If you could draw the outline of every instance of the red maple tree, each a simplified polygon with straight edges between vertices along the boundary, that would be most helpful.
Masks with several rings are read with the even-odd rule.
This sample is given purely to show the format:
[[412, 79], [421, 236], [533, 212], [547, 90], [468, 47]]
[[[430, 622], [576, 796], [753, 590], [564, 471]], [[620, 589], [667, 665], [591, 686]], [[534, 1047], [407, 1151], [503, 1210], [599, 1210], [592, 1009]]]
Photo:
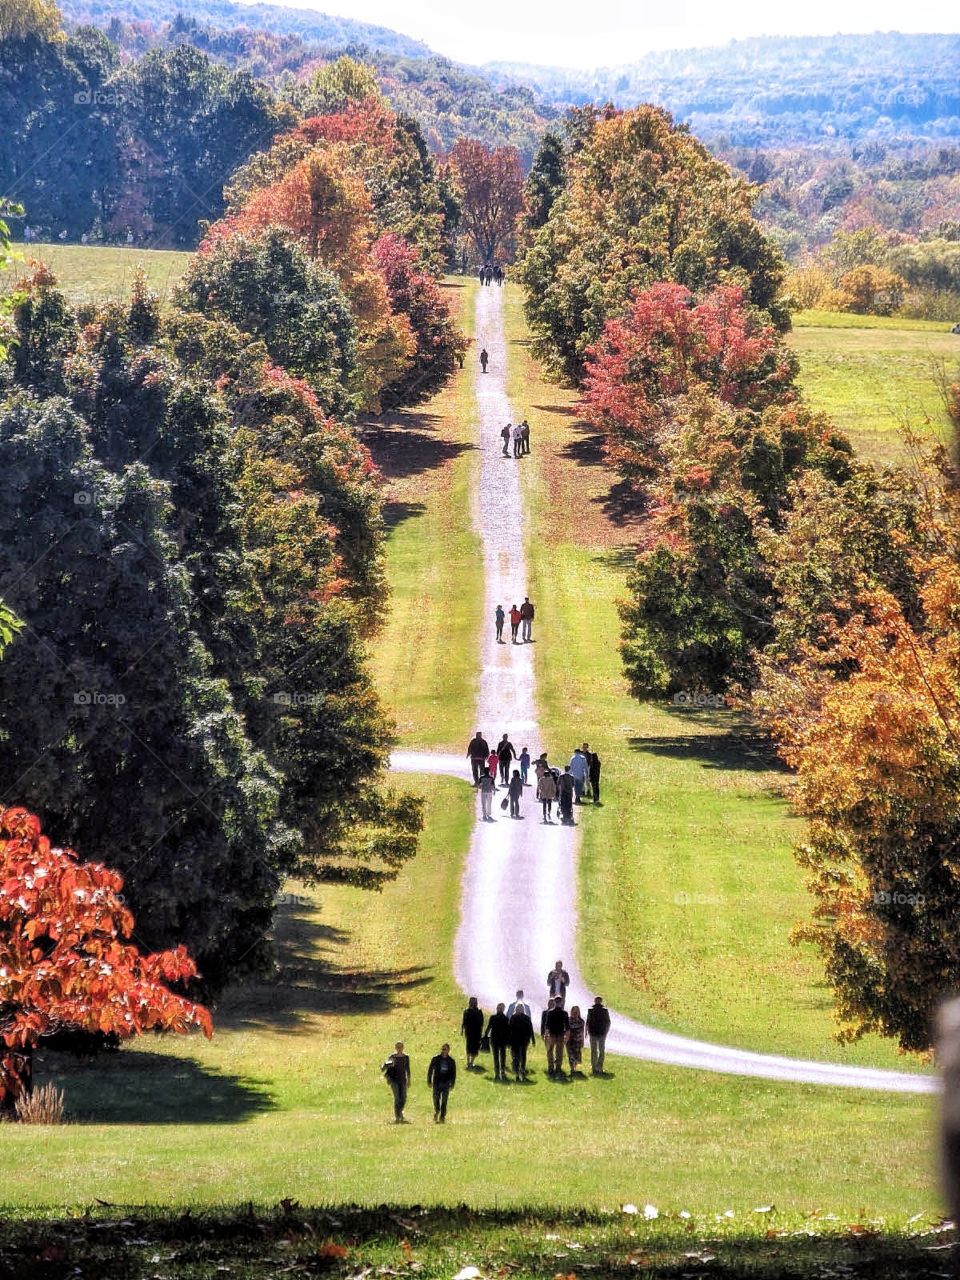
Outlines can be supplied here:
[[123, 877], [100, 863], [80, 862], [73, 850], [53, 848], [37, 817], [21, 807], [0, 810], [0, 1110], [10, 1110], [30, 1084], [32, 1051], [43, 1037], [65, 1029], [108, 1034], [127, 1039], [149, 1028], [184, 1033], [195, 1027], [212, 1036], [212, 1021], [207, 1009], [170, 990], [167, 983], [185, 982], [197, 976], [196, 966], [183, 947], [144, 956], [130, 940], [135, 922], [122, 897]]

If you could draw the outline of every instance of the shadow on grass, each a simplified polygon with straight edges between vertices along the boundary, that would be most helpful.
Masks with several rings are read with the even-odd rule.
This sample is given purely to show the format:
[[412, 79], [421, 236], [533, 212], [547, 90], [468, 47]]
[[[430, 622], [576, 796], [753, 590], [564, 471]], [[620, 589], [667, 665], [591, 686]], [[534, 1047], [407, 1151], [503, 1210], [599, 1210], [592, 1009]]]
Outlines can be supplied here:
[[[101, 1208], [81, 1218], [0, 1218], [0, 1277], [4, 1280], [61, 1280], [83, 1273], [124, 1280], [155, 1273], [158, 1250], [167, 1262], [164, 1273], [191, 1280], [228, 1270], [240, 1280], [278, 1275], [276, 1253], [282, 1245], [283, 1271], [343, 1277], [356, 1275], [358, 1267], [384, 1270], [383, 1261], [413, 1250], [426, 1275], [448, 1275], [452, 1250], [470, 1257], [482, 1272], [540, 1277], [556, 1273], [558, 1257], [574, 1259], [567, 1251], [571, 1242], [576, 1246], [576, 1273], [589, 1271], [601, 1278], [642, 1275], [652, 1280], [708, 1275], [733, 1280], [790, 1280], [826, 1276], [862, 1280], [898, 1280], [906, 1275], [926, 1280], [950, 1274], [954, 1232], [878, 1233], [866, 1226], [830, 1232], [808, 1217], [772, 1213], [749, 1225], [719, 1226], [704, 1214], [685, 1222], [663, 1218], [651, 1223], [617, 1214], [557, 1213], [532, 1207], [493, 1212], [386, 1204], [371, 1210], [348, 1206], [303, 1207], [290, 1198], [274, 1209], [225, 1207], [212, 1211], [149, 1210], [144, 1206], [110, 1206], [111, 1217]], [[566, 1242], [558, 1256], [557, 1241]]]
[[83, 1059], [64, 1052], [46, 1052], [37, 1056], [36, 1083], [52, 1082], [63, 1090], [68, 1120], [81, 1124], [220, 1124], [240, 1122], [274, 1108], [273, 1095], [263, 1083], [249, 1078], [215, 1071], [188, 1057], [123, 1048]]
[[[786, 775], [791, 772], [777, 754], [768, 736], [745, 727], [711, 732], [694, 732], [673, 736], [630, 737], [627, 741], [633, 751], [671, 759], [694, 761], [713, 769], [772, 773]], [[710, 711], [677, 710], [675, 714], [683, 717], [686, 724], [708, 727], [729, 724], [729, 712], [724, 720]]]
[[382, 509], [384, 526], [387, 531], [393, 530], [406, 521], [421, 516], [426, 510], [426, 506], [423, 502], [397, 501], [386, 501]]
[[365, 425], [361, 431], [361, 440], [369, 448], [374, 461], [387, 480], [398, 480], [440, 468], [465, 452], [475, 450], [476, 444], [450, 441], [436, 434], [437, 427], [443, 423], [437, 415], [428, 413], [409, 413], [402, 416], [386, 417], [383, 422]]
[[362, 969], [346, 961], [351, 954], [351, 934], [317, 921], [311, 908], [295, 903], [283, 903], [278, 911], [274, 942], [277, 965], [273, 977], [248, 982], [229, 990], [214, 1012], [215, 1028], [223, 1030], [267, 1029], [288, 1034], [298, 1034], [307, 1018], [324, 1015], [347, 1016], [389, 1012], [403, 993], [433, 981], [432, 971], [422, 967], [376, 970]]

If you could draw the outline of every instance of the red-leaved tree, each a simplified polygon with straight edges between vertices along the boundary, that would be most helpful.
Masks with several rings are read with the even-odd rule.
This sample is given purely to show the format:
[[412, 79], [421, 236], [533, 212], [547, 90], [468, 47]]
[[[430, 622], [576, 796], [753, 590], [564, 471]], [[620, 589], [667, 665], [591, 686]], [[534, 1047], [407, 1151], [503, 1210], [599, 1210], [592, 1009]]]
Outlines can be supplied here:
[[81, 863], [72, 850], [53, 848], [37, 817], [21, 807], [0, 810], [0, 1110], [12, 1111], [18, 1097], [30, 1088], [32, 1053], [43, 1037], [60, 1031], [75, 1030], [127, 1038], [149, 1029], [184, 1033], [195, 1027], [212, 1036], [212, 1021], [207, 1009], [169, 990], [168, 983], [186, 982], [197, 976], [196, 966], [183, 947], [144, 956], [130, 940], [135, 922], [122, 897], [123, 880], [119, 874], [98, 863]]
[[472, 241], [479, 259], [485, 263], [512, 257], [517, 219], [523, 208], [523, 173], [519, 153], [515, 148], [507, 146], [491, 148], [476, 139], [460, 138], [450, 152], [450, 160], [461, 198], [463, 227]]
[[672, 431], [686, 425], [677, 418], [684, 413], [685, 398], [700, 389], [735, 409], [759, 410], [794, 399], [795, 358], [767, 319], [750, 306], [740, 288], [720, 286], [698, 302], [685, 286], [662, 282], [638, 294], [624, 316], [607, 322], [600, 340], [590, 349], [586, 368], [583, 407], [587, 417], [603, 432], [608, 456], [620, 472], [632, 480], [653, 476], [662, 468], [661, 446]]

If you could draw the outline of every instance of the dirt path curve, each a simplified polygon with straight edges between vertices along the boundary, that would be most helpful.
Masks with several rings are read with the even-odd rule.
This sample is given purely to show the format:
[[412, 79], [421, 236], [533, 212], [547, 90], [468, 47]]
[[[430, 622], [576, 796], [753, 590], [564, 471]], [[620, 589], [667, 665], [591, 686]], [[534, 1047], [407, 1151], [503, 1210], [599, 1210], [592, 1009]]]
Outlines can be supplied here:
[[[461, 920], [455, 947], [455, 973], [459, 986], [489, 1011], [522, 987], [534, 1010], [535, 1023], [545, 998], [546, 975], [556, 959], [562, 959], [572, 979], [566, 1007], [578, 1003], [584, 1012], [594, 995], [576, 961], [576, 920], [578, 829], [542, 825], [532, 786], [524, 797], [521, 820], [511, 820], [498, 806], [504, 792], [497, 792], [492, 823], [477, 820], [464, 872]], [[532, 461], [501, 457], [499, 431], [524, 408], [508, 404], [505, 388], [506, 355], [500, 288], [493, 286], [479, 289], [475, 350], [485, 346], [490, 355], [489, 373], [476, 372], [479, 430], [480, 470], [473, 515], [483, 545], [485, 590], [479, 698], [474, 722], [465, 726], [464, 745], [477, 727], [492, 745], [505, 730], [518, 751], [527, 744], [533, 757], [549, 747], [553, 764], [566, 763], [574, 742], [543, 744], [537, 728], [532, 657], [535, 645], [545, 643], [542, 619], [549, 614], [540, 601], [531, 644], [512, 645], [496, 643], [492, 622], [496, 605], [519, 605], [527, 591], [524, 549], [527, 532], [522, 515], [519, 469]], [[608, 1048], [613, 1053], [690, 1068], [800, 1082], [921, 1093], [938, 1088], [933, 1077], [758, 1054], [671, 1035], [618, 1015], [613, 1009]], [[436, 772], [469, 779], [467, 760], [456, 755], [397, 751], [391, 760], [395, 771]]]

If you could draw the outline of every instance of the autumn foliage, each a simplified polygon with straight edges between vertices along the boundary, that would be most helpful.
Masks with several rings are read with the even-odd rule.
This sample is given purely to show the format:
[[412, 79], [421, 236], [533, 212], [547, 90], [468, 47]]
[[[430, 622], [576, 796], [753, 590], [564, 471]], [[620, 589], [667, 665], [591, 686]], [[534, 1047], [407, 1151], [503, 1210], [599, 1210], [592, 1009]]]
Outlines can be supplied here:
[[183, 1033], [197, 1027], [210, 1037], [213, 1028], [208, 1010], [171, 991], [168, 983], [186, 984], [198, 974], [184, 947], [144, 955], [131, 940], [135, 922], [122, 897], [123, 877], [98, 862], [79, 862], [72, 850], [53, 848], [38, 819], [22, 807], [0, 810], [0, 1035], [7, 1051], [0, 1062], [0, 1108], [10, 1105], [24, 1084], [16, 1065], [47, 1035], [61, 1030], [80, 1030], [128, 1038], [149, 1029]]

